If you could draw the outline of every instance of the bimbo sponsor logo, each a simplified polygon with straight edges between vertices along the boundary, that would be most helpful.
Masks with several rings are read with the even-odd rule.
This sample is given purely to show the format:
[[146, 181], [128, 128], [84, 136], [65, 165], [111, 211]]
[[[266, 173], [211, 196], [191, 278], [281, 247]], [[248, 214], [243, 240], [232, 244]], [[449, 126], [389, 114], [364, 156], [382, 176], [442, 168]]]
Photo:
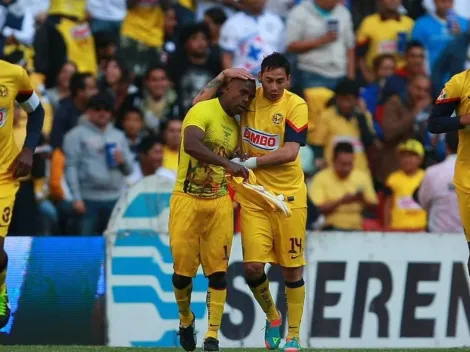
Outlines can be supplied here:
[[280, 145], [280, 139], [279, 135], [266, 133], [266, 132], [259, 131], [255, 129], [246, 126], [243, 127], [242, 136], [243, 140], [251, 145], [260, 149], [272, 151], [277, 150]]

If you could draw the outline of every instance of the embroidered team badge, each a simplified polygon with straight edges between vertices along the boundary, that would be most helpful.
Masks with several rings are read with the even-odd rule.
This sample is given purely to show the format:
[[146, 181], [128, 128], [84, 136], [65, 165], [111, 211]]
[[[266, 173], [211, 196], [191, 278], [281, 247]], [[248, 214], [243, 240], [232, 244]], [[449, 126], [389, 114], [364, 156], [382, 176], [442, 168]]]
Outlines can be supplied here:
[[442, 89], [438, 98], [437, 99], [438, 101], [443, 100], [445, 100], [447, 98], [447, 94], [445, 90], [443, 89]]
[[7, 97], [8, 95], [8, 88], [4, 85], [0, 85], [0, 97]]
[[275, 125], [280, 125], [282, 122], [284, 117], [283, 116], [281, 113], [275, 113], [272, 117], [272, 123]]

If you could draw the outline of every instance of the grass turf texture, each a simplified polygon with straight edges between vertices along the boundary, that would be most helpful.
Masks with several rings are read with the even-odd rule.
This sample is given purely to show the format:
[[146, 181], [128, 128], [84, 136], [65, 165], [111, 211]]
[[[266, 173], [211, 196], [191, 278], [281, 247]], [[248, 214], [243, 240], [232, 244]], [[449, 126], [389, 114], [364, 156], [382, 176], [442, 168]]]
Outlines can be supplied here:
[[[89, 347], [85, 346], [0, 346], [0, 351], [10, 352], [96, 352], [100, 351], [107, 352], [158, 352], [170, 352], [183, 351], [182, 349], [172, 348], [118, 348], [98, 346]], [[468, 347], [460, 349], [456, 348], [454, 349], [304, 349], [301, 351], [310, 352], [429, 352], [458, 352], [469, 351]], [[222, 349], [222, 351], [233, 352], [266, 352], [266, 349], [248, 348], [234, 348], [232, 349]], [[195, 350], [198, 352], [203, 351], [200, 349]]]

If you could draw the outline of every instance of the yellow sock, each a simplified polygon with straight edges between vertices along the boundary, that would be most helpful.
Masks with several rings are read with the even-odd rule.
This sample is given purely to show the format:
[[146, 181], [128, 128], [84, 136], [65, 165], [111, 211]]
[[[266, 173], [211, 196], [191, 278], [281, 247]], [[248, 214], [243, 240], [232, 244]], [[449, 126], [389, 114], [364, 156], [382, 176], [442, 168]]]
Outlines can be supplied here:
[[253, 292], [255, 298], [265, 313], [268, 321], [271, 322], [277, 320], [280, 316], [270, 292], [269, 285], [269, 281], [265, 273], [262, 278], [258, 282], [248, 283], [252, 292]]
[[299, 281], [294, 283], [286, 283], [285, 293], [287, 302], [287, 313], [288, 329], [287, 338], [299, 338], [301, 321], [303, 313], [305, 296], [305, 287], [303, 279]]
[[180, 322], [183, 327], [187, 327], [191, 325], [193, 320], [193, 315], [190, 309], [190, 305], [192, 290], [192, 283], [187, 286], [187, 287], [183, 289], [179, 289], [175, 287], [173, 287], [174, 292], [179, 311]]
[[207, 294], [206, 301], [208, 312], [208, 330], [204, 338], [212, 337], [218, 339], [218, 332], [220, 328], [222, 318], [227, 294], [227, 289], [214, 289], [209, 287]]

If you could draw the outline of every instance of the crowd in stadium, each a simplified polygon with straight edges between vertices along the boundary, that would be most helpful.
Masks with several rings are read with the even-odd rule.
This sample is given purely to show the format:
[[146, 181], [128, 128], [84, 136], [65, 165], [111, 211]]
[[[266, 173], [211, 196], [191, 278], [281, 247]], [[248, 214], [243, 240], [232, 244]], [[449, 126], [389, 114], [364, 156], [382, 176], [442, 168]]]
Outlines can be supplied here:
[[[443, 231], [460, 233], [461, 227], [452, 181], [453, 167], [458, 140], [456, 134], [434, 135], [428, 132], [427, 121], [434, 102], [446, 81], [453, 75], [470, 67], [469, 32], [470, 8], [467, 0], [198, 0], [0, 0], [1, 50], [4, 60], [24, 66], [29, 73], [46, 112], [42, 143], [36, 152], [31, 176], [23, 180], [16, 198], [10, 235], [55, 234], [102, 234], [117, 199], [125, 190], [146, 176], [157, 173], [174, 178], [177, 167], [182, 121], [199, 91], [224, 69], [244, 68], [256, 77], [264, 56], [274, 52], [284, 52], [292, 63], [291, 90], [304, 98], [309, 106], [308, 145], [302, 148], [300, 155], [309, 190], [309, 228], [332, 230]], [[14, 121], [16, 142], [21, 146], [25, 137], [26, 114], [18, 107]], [[106, 140], [109, 135], [122, 140], [116, 153], [116, 145], [92, 142]], [[110, 118], [112, 123], [104, 129], [99, 128]], [[105, 157], [114, 152], [112, 160]]]

